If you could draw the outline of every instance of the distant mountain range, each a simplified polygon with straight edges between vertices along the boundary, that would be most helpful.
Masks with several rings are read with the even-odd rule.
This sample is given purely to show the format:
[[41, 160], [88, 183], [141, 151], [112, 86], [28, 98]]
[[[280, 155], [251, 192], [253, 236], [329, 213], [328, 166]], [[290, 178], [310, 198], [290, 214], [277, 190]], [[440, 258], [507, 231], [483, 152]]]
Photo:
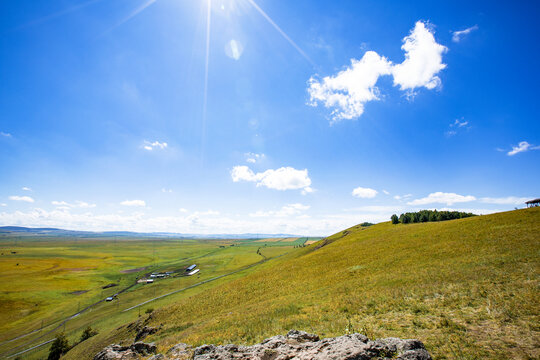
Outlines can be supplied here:
[[2, 226], [0, 229], [0, 237], [11, 236], [32, 236], [55, 237], [78, 237], [82, 238], [125, 237], [148, 238], [164, 238], [219, 239], [242, 239], [265, 238], [273, 238], [298, 237], [298, 235], [284, 234], [256, 234], [252, 233], [238, 234], [186, 234], [180, 233], [158, 232], [146, 233], [123, 231], [114, 231], [94, 232], [88, 231], [68, 230], [56, 228], [33, 228], [14, 226]]

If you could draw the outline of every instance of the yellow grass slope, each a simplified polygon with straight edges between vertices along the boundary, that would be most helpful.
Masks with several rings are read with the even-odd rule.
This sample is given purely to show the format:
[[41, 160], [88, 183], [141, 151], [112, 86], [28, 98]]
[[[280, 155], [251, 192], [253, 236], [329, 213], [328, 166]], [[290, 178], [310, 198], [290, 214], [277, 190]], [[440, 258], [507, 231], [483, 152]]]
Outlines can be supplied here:
[[[324, 240], [266, 264], [258, 271], [193, 297], [185, 299], [172, 306], [155, 310], [149, 325], [163, 324], [162, 330], [146, 340], [156, 342], [162, 352], [180, 341], [196, 345], [204, 343], [253, 343], [293, 328], [311, 332], [328, 337], [350, 332], [360, 332], [372, 337], [394, 336], [421, 339], [436, 359], [499, 359], [508, 358], [527, 359], [539, 357], [540, 314], [539, 304], [540, 208], [536, 208], [443, 222], [405, 225], [379, 224], [365, 229], [354, 227], [328, 238], [325, 246], [320, 247]], [[99, 335], [76, 347], [68, 355], [69, 359], [92, 357], [95, 352], [112, 341], [133, 341], [133, 334], [122, 327], [112, 333]]]

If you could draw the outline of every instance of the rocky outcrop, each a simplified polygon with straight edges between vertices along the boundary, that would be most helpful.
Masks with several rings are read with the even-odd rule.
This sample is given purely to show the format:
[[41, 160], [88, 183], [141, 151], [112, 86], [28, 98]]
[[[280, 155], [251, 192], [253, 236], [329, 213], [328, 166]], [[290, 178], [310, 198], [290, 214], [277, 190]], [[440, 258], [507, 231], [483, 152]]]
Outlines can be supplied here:
[[[366, 336], [359, 334], [354, 334], [320, 340], [318, 336], [301, 331], [291, 330], [286, 336], [280, 335], [269, 338], [260, 343], [251, 346], [225, 345], [203, 345], [194, 349], [187, 344], [177, 344], [164, 354], [156, 354], [150, 358], [154, 360], [185, 360], [189, 359], [200, 360], [231, 360], [235, 359], [280, 360], [357, 360], [384, 359], [417, 360], [431, 360], [430, 356], [422, 343], [417, 340], [407, 340], [396, 338], [388, 338], [370, 341]], [[96, 356], [93, 360], [132, 359], [128, 357], [98, 357], [107, 350], [111, 353], [119, 345], [111, 345]], [[132, 347], [126, 347], [126, 353], [132, 351]]]
[[94, 358], [94, 360], [127, 360], [140, 359], [140, 356], [147, 356], [156, 353], [157, 347], [152, 343], [135, 342], [135, 343], [129, 346], [111, 345], [107, 347], [97, 354]]

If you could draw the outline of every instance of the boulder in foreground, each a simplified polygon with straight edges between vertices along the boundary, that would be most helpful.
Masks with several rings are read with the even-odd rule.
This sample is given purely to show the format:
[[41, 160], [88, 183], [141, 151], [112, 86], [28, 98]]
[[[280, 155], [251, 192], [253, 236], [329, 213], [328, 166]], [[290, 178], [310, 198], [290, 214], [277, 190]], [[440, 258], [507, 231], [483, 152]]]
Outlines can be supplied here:
[[[366, 336], [359, 334], [345, 335], [333, 338], [319, 339], [318, 336], [301, 331], [291, 330], [286, 336], [280, 335], [269, 338], [260, 343], [251, 346], [225, 345], [203, 345], [194, 349], [187, 344], [177, 344], [165, 354], [158, 354], [151, 358], [158, 359], [182, 360], [186, 359], [203, 360], [227, 360], [238, 359], [281, 360], [289, 359], [302, 360], [358, 360], [381, 359], [420, 360], [432, 360], [422, 342], [417, 340], [393, 338], [387, 338], [370, 341]], [[93, 360], [133, 359], [140, 353], [131, 347], [122, 347], [118, 345], [111, 345], [98, 354]], [[119, 351], [122, 348], [126, 350]]]

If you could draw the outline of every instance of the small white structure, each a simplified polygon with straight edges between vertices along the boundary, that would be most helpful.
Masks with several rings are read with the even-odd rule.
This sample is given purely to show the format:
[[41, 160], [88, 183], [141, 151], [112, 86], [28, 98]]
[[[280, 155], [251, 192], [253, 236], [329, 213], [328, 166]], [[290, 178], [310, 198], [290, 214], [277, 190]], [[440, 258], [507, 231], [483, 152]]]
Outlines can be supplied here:
[[108, 302], [113, 301], [113, 297], [107, 297], [106, 300]]
[[193, 275], [199, 272], [200, 270], [201, 269], [196, 269], [192, 271], [187, 274], [189, 276]]
[[148, 283], [152, 283], [155, 281], [152, 279], [147, 279], [146, 281], [147, 285]]

